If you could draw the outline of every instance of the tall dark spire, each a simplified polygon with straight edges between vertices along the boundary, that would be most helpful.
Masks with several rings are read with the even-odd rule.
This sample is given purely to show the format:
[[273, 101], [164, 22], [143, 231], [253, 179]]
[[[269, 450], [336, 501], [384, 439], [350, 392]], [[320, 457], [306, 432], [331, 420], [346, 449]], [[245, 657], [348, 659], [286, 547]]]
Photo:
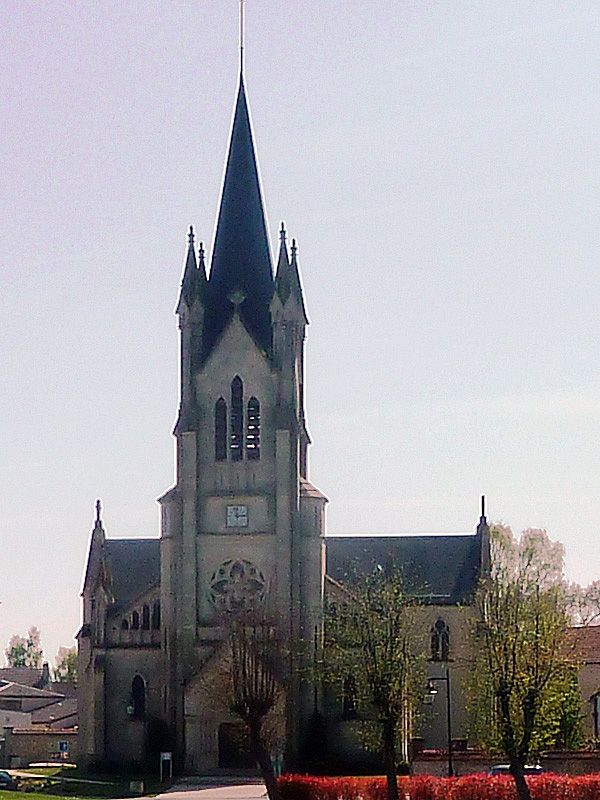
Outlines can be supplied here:
[[269, 305], [273, 292], [273, 273], [264, 212], [243, 78], [241, 74], [232, 129], [209, 278], [203, 341], [203, 355], [207, 356], [237, 308], [244, 323], [260, 347], [269, 353], [271, 349], [272, 335]]

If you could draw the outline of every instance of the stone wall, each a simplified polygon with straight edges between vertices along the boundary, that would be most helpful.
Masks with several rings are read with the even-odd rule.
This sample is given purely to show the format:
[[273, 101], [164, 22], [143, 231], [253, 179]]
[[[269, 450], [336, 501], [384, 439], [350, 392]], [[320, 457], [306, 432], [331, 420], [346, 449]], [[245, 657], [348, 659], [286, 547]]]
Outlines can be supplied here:
[[[579, 775], [596, 773], [600, 772], [600, 750], [590, 752], [551, 752], [540, 758], [539, 762], [546, 770], [560, 774]], [[493, 765], [507, 763], [506, 758], [501, 756], [495, 758], [491, 758], [479, 752], [468, 751], [463, 753], [453, 753], [453, 762], [456, 775], [465, 775], [489, 771]], [[448, 772], [448, 759], [446, 754], [423, 754], [415, 758], [412, 763], [413, 774], [424, 774], [440, 776], [446, 776]]]
[[[49, 731], [23, 730], [4, 728], [3, 733], [5, 738], [4, 759], [4, 768], [23, 768], [32, 763], [54, 762], [65, 761], [72, 763], [77, 763], [77, 731], [71, 730], [55, 730]], [[61, 754], [60, 742], [66, 742], [69, 749]]]

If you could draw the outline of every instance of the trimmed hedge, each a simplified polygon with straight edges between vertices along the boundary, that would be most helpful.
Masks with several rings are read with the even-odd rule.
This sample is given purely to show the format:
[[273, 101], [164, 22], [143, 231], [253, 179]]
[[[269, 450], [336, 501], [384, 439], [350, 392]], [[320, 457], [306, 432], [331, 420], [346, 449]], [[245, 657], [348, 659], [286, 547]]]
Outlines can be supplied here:
[[[480, 773], [456, 778], [438, 778], [431, 776], [398, 777], [400, 800], [518, 800], [512, 776], [492, 776]], [[285, 775], [278, 779], [283, 800], [387, 800], [385, 777], [346, 777], [338, 778], [290, 775]], [[549, 773], [538, 776], [527, 777], [533, 800], [600, 800], [600, 774], [571, 777]]]

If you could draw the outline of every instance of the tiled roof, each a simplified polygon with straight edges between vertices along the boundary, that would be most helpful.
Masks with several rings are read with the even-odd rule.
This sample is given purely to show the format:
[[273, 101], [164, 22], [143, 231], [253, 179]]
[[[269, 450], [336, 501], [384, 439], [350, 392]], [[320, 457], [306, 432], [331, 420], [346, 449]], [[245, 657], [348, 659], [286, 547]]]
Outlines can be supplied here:
[[390, 564], [401, 571], [407, 592], [430, 604], [454, 604], [467, 601], [474, 590], [479, 576], [480, 562], [480, 540], [474, 535], [419, 536], [326, 536], [326, 570], [328, 575], [335, 580], [343, 583], [357, 574], [372, 572], [378, 565], [384, 567]]
[[74, 698], [68, 698], [36, 710], [32, 712], [32, 723], [37, 724], [53, 724], [59, 721], [62, 721], [77, 714], [77, 700]]
[[158, 583], [160, 579], [160, 539], [141, 539], [113, 540], [107, 539], [104, 544], [114, 601], [113, 611], [127, 606], [136, 598]]
[[591, 626], [574, 627], [569, 630], [569, 638], [573, 648], [575, 657], [585, 663], [600, 663], [600, 625], [589, 625]]
[[0, 681], [11, 682], [17, 683], [26, 686], [35, 686], [41, 681], [43, 673], [42, 668], [24, 667], [6, 667], [0, 669]]
[[301, 477], [300, 480], [300, 495], [302, 496], [323, 499], [327, 501], [327, 497], [318, 489], [311, 483], [307, 480]]
[[12, 682], [6, 682], [2, 681], [0, 687], [0, 697], [5, 698], [21, 698], [50, 699], [61, 699], [63, 695], [55, 692], [19, 684]]

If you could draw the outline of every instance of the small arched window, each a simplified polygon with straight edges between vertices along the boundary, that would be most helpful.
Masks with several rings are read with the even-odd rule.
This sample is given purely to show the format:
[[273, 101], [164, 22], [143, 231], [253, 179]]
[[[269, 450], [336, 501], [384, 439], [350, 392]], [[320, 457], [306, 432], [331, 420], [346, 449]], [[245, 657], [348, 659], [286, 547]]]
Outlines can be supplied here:
[[260, 457], [260, 405], [257, 397], [251, 397], [248, 403], [247, 410], [246, 437], [246, 455], [249, 460], [258, 460]]
[[230, 442], [231, 460], [235, 461], [239, 461], [243, 459], [243, 385], [240, 377], [236, 376], [233, 380], [231, 386], [230, 434], [231, 437]]
[[161, 624], [160, 615], [160, 602], [156, 601], [153, 606], [152, 617], [152, 629], [156, 630], [160, 629], [160, 622]]
[[132, 614], [132, 618], [131, 629], [134, 630], [139, 630], [140, 626], [140, 620], [139, 613], [136, 609]]
[[142, 630], [150, 630], [150, 609], [148, 605], [144, 605], [142, 609]]
[[223, 461], [227, 459], [227, 408], [225, 400], [221, 397], [217, 401], [215, 405], [215, 459], [218, 461]]
[[133, 679], [131, 687], [131, 714], [134, 719], [144, 719], [146, 708], [146, 688], [144, 679], [140, 675], [136, 675]]
[[446, 623], [440, 617], [435, 623], [432, 629], [431, 636], [431, 660], [436, 661], [446, 661], [449, 659], [450, 639], [450, 632]]
[[121, 623], [121, 630], [126, 631], [130, 630], [129, 629], [129, 623], [127, 619], [125, 618], [124, 618]]

